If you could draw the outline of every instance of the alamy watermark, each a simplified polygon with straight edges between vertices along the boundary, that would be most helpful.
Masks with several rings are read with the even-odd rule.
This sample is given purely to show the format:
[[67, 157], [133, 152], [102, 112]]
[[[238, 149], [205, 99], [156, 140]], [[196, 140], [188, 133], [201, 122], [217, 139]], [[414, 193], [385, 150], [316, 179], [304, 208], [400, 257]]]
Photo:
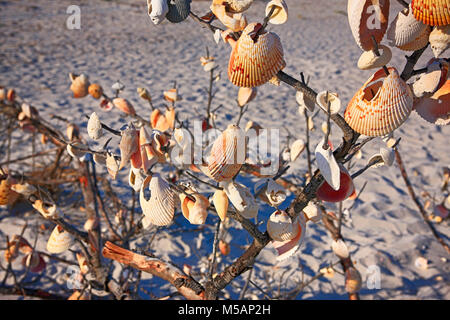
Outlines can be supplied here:
[[77, 5], [71, 5], [67, 8], [66, 12], [69, 16], [66, 21], [66, 25], [67, 29], [72, 30], [80, 30], [81, 28], [81, 8]]

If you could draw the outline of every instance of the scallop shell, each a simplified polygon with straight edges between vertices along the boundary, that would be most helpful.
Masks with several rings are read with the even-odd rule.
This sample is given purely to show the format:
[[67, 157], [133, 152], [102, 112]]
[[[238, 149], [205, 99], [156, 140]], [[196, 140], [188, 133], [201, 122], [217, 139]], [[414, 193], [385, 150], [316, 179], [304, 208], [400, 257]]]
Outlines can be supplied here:
[[192, 224], [196, 225], [200, 225], [205, 223], [207, 216], [207, 210], [209, 206], [209, 202], [206, 197], [198, 193], [192, 193], [192, 197], [196, 200], [191, 199], [184, 194], [180, 194], [181, 205], [182, 209], [183, 216]]
[[347, 247], [345, 243], [342, 239], [337, 239], [339, 240], [333, 240], [332, 244], [331, 245], [332, 249], [336, 256], [340, 258], [341, 259], [345, 259], [349, 257], [349, 252]]
[[272, 14], [269, 20], [270, 23], [275, 24], [284, 24], [288, 19], [288, 7], [285, 1], [283, 0], [272, 0], [267, 4], [265, 13], [267, 17], [268, 16], [273, 6], [275, 9]]
[[368, 136], [383, 136], [392, 132], [396, 129], [408, 118], [413, 106], [413, 95], [409, 87], [400, 77], [395, 68], [389, 68], [389, 74], [387, 77], [383, 69], [376, 72], [363, 86], [354, 96], [348, 105], [345, 111], [345, 119], [352, 129], [361, 134]]
[[449, 47], [450, 45], [450, 25], [446, 25], [448, 26], [437, 27], [430, 33], [429, 40], [433, 53], [436, 58], [440, 57]]
[[321, 211], [319, 211], [317, 206], [314, 204], [310, 202], [303, 210], [304, 215], [307, 220], [307, 221], [311, 221], [315, 223], [319, 222], [322, 218], [322, 216]]
[[446, 125], [450, 124], [450, 80], [447, 80], [443, 86], [430, 98], [421, 98], [415, 106], [415, 111], [425, 120], [431, 123], [438, 125]]
[[[147, 216], [151, 223], [158, 226], [167, 226], [172, 222], [175, 212], [177, 195], [166, 180], [162, 178], [159, 174], [155, 173], [152, 177], [147, 178], [142, 185], [140, 192], [140, 204], [144, 215]], [[151, 195], [149, 200], [146, 200], [144, 194], [144, 190], [148, 185]]]
[[215, 4], [213, 3], [210, 8], [214, 14], [220, 21], [224, 25], [233, 32], [239, 32], [245, 29], [247, 25], [247, 21], [245, 16], [241, 13], [232, 13], [227, 11], [225, 5]]
[[427, 46], [429, 40], [429, 36], [431, 32], [431, 27], [427, 26], [422, 33], [417, 36], [414, 40], [402, 46], [397, 47], [404, 51], [414, 51], [419, 50]]
[[305, 149], [306, 144], [305, 143], [303, 139], [298, 139], [291, 145], [290, 152], [290, 158], [291, 162], [294, 162]]
[[119, 146], [120, 150], [121, 158], [119, 169], [120, 171], [130, 160], [132, 155], [138, 150], [139, 146], [139, 137], [137, 132], [131, 122], [130, 124], [125, 130], [121, 132], [122, 136]]
[[129, 176], [128, 180], [129, 182], [129, 186], [133, 188], [136, 192], [139, 192], [145, 179], [145, 177], [141, 172], [141, 170], [133, 167], [131, 167], [129, 172]]
[[336, 93], [326, 91], [322, 91], [317, 94], [316, 101], [319, 106], [326, 112], [328, 111], [328, 106], [327, 101], [331, 102], [330, 103], [330, 110], [331, 114], [335, 114], [338, 113], [341, 107], [341, 103], [338, 94]]
[[70, 89], [73, 93], [74, 94], [74, 98], [82, 98], [88, 95], [89, 91], [88, 92], [88, 88], [90, 84], [87, 76], [83, 74], [79, 75], [81, 76], [76, 76], [72, 74], [70, 76], [72, 80], [72, 85], [71, 83]]
[[356, 268], [352, 267], [349, 267], [345, 273], [345, 288], [347, 292], [352, 294], [357, 292], [361, 289], [362, 285], [362, 280], [361, 276], [359, 272]]
[[228, 205], [229, 207], [229, 202], [228, 198], [226, 194], [223, 190], [216, 190], [213, 196], [213, 203], [219, 217], [220, 217], [221, 221], [224, 221], [227, 215]]
[[387, 32], [387, 38], [389, 41], [389, 45], [398, 47], [403, 46], [415, 40], [419, 36], [427, 29], [427, 25], [424, 24], [416, 19], [415, 18], [412, 12], [411, 5], [398, 13], [397, 17], [392, 21]]
[[58, 225], [54, 227], [54, 229], [49, 238], [46, 247], [48, 252], [55, 254], [58, 254], [63, 252], [69, 249], [73, 242], [74, 241], [73, 236]]
[[178, 23], [183, 21], [189, 16], [190, 10], [191, 0], [167, 0], [168, 4], [168, 11], [166, 15], [167, 20], [173, 23]]
[[165, 18], [168, 11], [169, 10], [167, 0], [147, 0], [148, 12], [148, 14], [151, 20], [155, 25], [159, 25]]
[[283, 56], [283, 50], [280, 39], [275, 33], [265, 31], [261, 32], [256, 41], [252, 40], [252, 35], [263, 26], [258, 23], [252, 23], [245, 28], [240, 38], [235, 44], [230, 57], [228, 69], [228, 77], [232, 83], [240, 87], [257, 87], [267, 82], [275, 75], [286, 66]]
[[375, 51], [365, 51], [360, 57], [358, 61], [358, 68], [362, 70], [377, 69], [382, 67], [388, 64], [392, 58], [392, 51], [388, 47], [383, 45], [379, 45], [380, 56], [376, 55]]
[[432, 96], [434, 93], [442, 87], [447, 79], [449, 66], [445, 61], [441, 61], [436, 59], [432, 59], [427, 67], [427, 72], [421, 75], [419, 79], [412, 84], [411, 88], [415, 97], [419, 98], [428, 97]]
[[297, 252], [303, 240], [306, 233], [306, 221], [303, 215], [301, 215], [293, 222], [297, 227], [298, 232], [296, 232], [297, 234], [293, 239], [285, 241], [275, 241], [277, 240], [272, 241], [272, 244], [277, 251], [278, 255], [277, 257], [277, 261], [281, 261], [286, 259], [290, 257]]
[[374, 49], [374, 44], [371, 36], [375, 37], [376, 42], [379, 44], [383, 38], [388, 26], [389, 16], [389, 10], [390, 4], [389, 0], [349, 0], [347, 8], [348, 15], [348, 19], [352, 33], [357, 44], [362, 50], [367, 51]]
[[257, 88], [250, 88], [240, 87], [238, 93], [238, 105], [241, 107], [245, 106], [247, 104], [253, 100], [256, 97], [257, 93]]
[[211, 149], [210, 154], [207, 161], [208, 165], [206, 174], [211, 178], [217, 182], [230, 180], [239, 172], [245, 160], [245, 142], [243, 134], [240, 128], [234, 125], [230, 125], [214, 142]]
[[[312, 100], [306, 96], [304, 94], [302, 91], [297, 91], [296, 94], [296, 101], [299, 106], [306, 108], [311, 112], [313, 112], [315, 108], [315, 102], [316, 101]], [[303, 115], [303, 112], [301, 112], [301, 115]]]
[[290, 216], [284, 211], [277, 210], [271, 215], [267, 223], [267, 231], [270, 236], [273, 240], [280, 241], [286, 241], [291, 240], [297, 236], [300, 231], [297, 224], [293, 222]]
[[326, 151], [323, 147], [324, 141], [323, 139], [317, 146], [315, 150], [316, 161], [319, 169], [326, 182], [335, 190], [339, 190], [340, 186], [340, 169], [338, 164], [336, 160], [330, 147]]
[[87, 127], [88, 134], [91, 139], [96, 140], [100, 139], [103, 135], [103, 131], [101, 123], [99, 118], [96, 112], [93, 112], [90, 117], [88, 122]]
[[103, 90], [101, 86], [98, 84], [92, 84], [88, 87], [88, 91], [91, 96], [95, 99], [99, 99], [101, 98], [103, 94]]
[[134, 108], [126, 99], [122, 98], [114, 98], [112, 102], [114, 106], [123, 112], [130, 115], [136, 115], [135, 109]]
[[416, 19], [428, 25], [435, 26], [444, 26], [450, 24], [450, 0], [412, 0], [411, 5], [412, 10], [414, 15]]
[[241, 184], [240, 184], [231, 181], [226, 183], [220, 184], [223, 188], [230, 201], [238, 212], [246, 219], [251, 219], [256, 217], [258, 213], [259, 206], [256, 200], [253, 196], [248, 188]]

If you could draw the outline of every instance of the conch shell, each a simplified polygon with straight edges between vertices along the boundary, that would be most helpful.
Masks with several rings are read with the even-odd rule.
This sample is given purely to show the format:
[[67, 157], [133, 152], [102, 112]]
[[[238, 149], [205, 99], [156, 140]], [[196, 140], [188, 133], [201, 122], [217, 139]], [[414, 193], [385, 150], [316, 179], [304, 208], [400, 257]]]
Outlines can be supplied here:
[[436, 58], [440, 57], [449, 47], [450, 45], [450, 25], [446, 25], [448, 26], [444, 26], [440, 27], [440, 26], [434, 28], [432, 32], [430, 33], [429, 40], [433, 53]]
[[147, 0], [148, 12], [148, 14], [151, 20], [155, 25], [159, 25], [165, 18], [168, 11], [169, 10], [167, 0]]
[[194, 200], [191, 199], [184, 194], [180, 194], [180, 198], [182, 211], [183, 216], [192, 224], [196, 225], [200, 225], [205, 223], [207, 216], [207, 210], [209, 206], [209, 200], [204, 196], [196, 192], [190, 191], [191, 195], [194, 199]]
[[74, 98], [82, 98], [88, 95], [89, 91], [88, 90], [90, 84], [87, 76], [83, 74], [82, 73], [79, 77], [71, 73], [70, 76], [72, 83], [70, 87], [70, 89], [73, 93], [74, 94]]
[[55, 227], [48, 240], [46, 248], [51, 253], [58, 254], [63, 252], [69, 249], [73, 242], [73, 236], [58, 225]]
[[412, 0], [411, 5], [412, 10], [414, 15], [417, 20], [421, 21], [426, 24], [432, 26], [444, 26], [450, 24], [450, 4], [449, 0]]

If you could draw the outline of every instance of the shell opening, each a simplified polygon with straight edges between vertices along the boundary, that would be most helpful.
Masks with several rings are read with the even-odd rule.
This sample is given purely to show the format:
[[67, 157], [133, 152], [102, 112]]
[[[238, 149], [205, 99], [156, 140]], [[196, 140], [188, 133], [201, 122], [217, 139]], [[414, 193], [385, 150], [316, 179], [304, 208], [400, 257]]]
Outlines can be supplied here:
[[363, 99], [367, 101], [371, 101], [374, 99], [378, 96], [383, 85], [383, 80], [381, 79], [378, 80], [369, 84], [368, 85], [364, 90], [364, 94]]

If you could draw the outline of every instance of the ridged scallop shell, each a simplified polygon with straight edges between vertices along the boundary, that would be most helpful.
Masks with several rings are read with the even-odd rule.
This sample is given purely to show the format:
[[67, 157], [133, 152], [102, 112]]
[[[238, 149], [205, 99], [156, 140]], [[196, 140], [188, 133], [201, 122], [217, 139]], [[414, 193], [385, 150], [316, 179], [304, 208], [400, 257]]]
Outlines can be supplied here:
[[130, 115], [136, 115], [136, 113], [134, 108], [129, 101], [123, 98], [114, 98], [112, 102], [114, 106], [123, 112]]
[[216, 190], [213, 196], [212, 200], [215, 208], [219, 217], [220, 217], [221, 221], [224, 221], [227, 215], [228, 205], [229, 207], [229, 202], [228, 198], [226, 194], [223, 190]]
[[245, 160], [245, 142], [243, 134], [240, 129], [240, 128], [234, 125], [230, 125], [213, 143], [210, 154], [207, 161], [208, 165], [206, 174], [214, 180], [218, 182], [230, 180], [239, 172]]
[[160, 24], [165, 18], [167, 13], [168, 13], [168, 5], [167, 0], [147, 0], [148, 12], [148, 14], [152, 22], [156, 25]]
[[234, 13], [227, 11], [225, 5], [217, 4], [213, 3], [210, 8], [213, 13], [220, 21], [224, 25], [233, 32], [238, 32], [244, 30], [247, 25], [247, 20], [245, 16], [241, 13]]
[[[174, 216], [177, 203], [177, 195], [166, 180], [162, 178], [159, 174], [155, 173], [152, 177], [148, 177], [141, 187], [140, 194], [140, 204], [144, 215], [147, 216], [151, 223], [158, 226], [168, 226], [172, 221]], [[149, 200], [146, 200], [144, 194], [144, 189], [148, 187], [151, 194]]]
[[326, 112], [328, 111], [328, 105], [327, 101], [331, 102], [330, 103], [330, 114], [334, 114], [338, 113], [341, 107], [341, 102], [337, 93], [330, 92], [326, 91], [322, 91], [317, 94], [316, 101], [319, 106]]
[[431, 27], [427, 26], [422, 33], [419, 34], [417, 38], [416, 38], [412, 41], [402, 46], [398, 46], [398, 48], [404, 51], [414, 51], [419, 50], [423, 48], [427, 45], [429, 40], [429, 36], [431, 32]]
[[447, 80], [443, 86], [430, 98], [421, 98], [415, 106], [415, 111], [425, 120], [431, 123], [438, 125], [446, 125], [450, 124], [450, 80]]
[[240, 38], [234, 45], [230, 58], [228, 68], [228, 77], [232, 83], [240, 87], [257, 87], [267, 82], [275, 75], [286, 66], [283, 56], [283, 50], [280, 39], [275, 33], [264, 31], [259, 36], [255, 43], [250, 34], [262, 26], [257, 23], [252, 23], [245, 28]]
[[[389, 0], [349, 0], [347, 8], [348, 19], [352, 33], [357, 44], [362, 50], [367, 51], [374, 49], [374, 44], [372, 38], [373, 35], [377, 43], [380, 43], [383, 38], [388, 26], [389, 16], [389, 10], [390, 4]], [[371, 10], [372, 5], [374, 9]]]
[[368, 136], [383, 136], [389, 134], [400, 126], [409, 116], [412, 110], [413, 102], [413, 95], [408, 85], [400, 77], [395, 68], [388, 68], [390, 74], [387, 77], [383, 69], [376, 72], [363, 86], [354, 96], [348, 105], [345, 111], [345, 119], [352, 129], [361, 134]]
[[281, 261], [286, 259], [290, 257], [296, 253], [302, 243], [306, 233], [306, 220], [303, 215], [299, 215], [294, 222], [297, 231], [293, 232], [297, 234], [293, 239], [285, 241], [280, 241], [272, 240], [272, 244], [277, 251], [278, 256], [277, 257], [277, 261]]
[[333, 240], [331, 246], [333, 251], [336, 255], [338, 257], [342, 259], [345, 259], [349, 257], [349, 252], [347, 247], [345, 243], [342, 239], [337, 239], [339, 240]]
[[382, 67], [386, 65], [391, 61], [392, 57], [392, 51], [388, 47], [383, 45], [379, 45], [380, 56], [376, 55], [375, 51], [365, 51], [360, 57], [358, 61], [358, 68], [362, 70], [377, 69]]
[[450, 24], [450, 0], [412, 0], [411, 5], [412, 10], [414, 15], [416, 19], [428, 25], [433, 26], [444, 26]]
[[72, 244], [74, 239], [73, 236], [58, 225], [57, 225], [52, 232], [47, 242], [47, 246], [46, 247], [48, 252], [52, 253], [57, 254], [61, 253], [69, 249]]
[[257, 88], [250, 88], [240, 87], [238, 93], [238, 105], [241, 107], [245, 106], [247, 104], [253, 100], [256, 97], [257, 93]]
[[398, 13], [397, 17], [392, 21], [387, 32], [387, 38], [391, 46], [397, 46], [395, 47], [403, 46], [413, 41], [424, 32], [428, 25], [426, 25], [416, 19], [415, 18], [412, 12], [411, 6], [408, 8], [406, 8]]
[[439, 27], [434, 28], [429, 37], [429, 41], [434, 55], [437, 59], [439, 57], [449, 48], [450, 44], [450, 25]]
[[93, 112], [90, 117], [88, 122], [87, 127], [88, 134], [91, 139], [96, 140], [100, 139], [103, 135], [103, 131], [102, 126], [100, 120], [98, 116], [95, 112]]
[[256, 217], [258, 213], [259, 206], [256, 200], [253, 196], [248, 188], [241, 184], [236, 183], [232, 181], [231, 182], [223, 183], [221, 184], [230, 201], [238, 212], [246, 219], [251, 219]]
[[272, 0], [267, 4], [265, 12], [266, 16], [270, 13], [272, 7], [276, 7], [272, 14], [269, 20], [270, 23], [275, 24], [284, 24], [288, 19], [288, 7], [285, 1], [283, 0]]
[[271, 215], [267, 223], [267, 231], [270, 236], [273, 240], [280, 241], [286, 241], [291, 240], [297, 236], [300, 231], [296, 223], [292, 221], [288, 214], [284, 211], [277, 210]]
[[72, 81], [70, 88], [74, 95], [74, 98], [82, 98], [88, 95], [88, 89], [90, 84], [87, 76], [83, 74], [79, 75], [81, 76], [76, 76], [72, 74], [70, 74]]
[[167, 20], [173, 23], [178, 23], [183, 21], [189, 16], [190, 10], [191, 0], [167, 0], [168, 4], [168, 11], [166, 15]]

